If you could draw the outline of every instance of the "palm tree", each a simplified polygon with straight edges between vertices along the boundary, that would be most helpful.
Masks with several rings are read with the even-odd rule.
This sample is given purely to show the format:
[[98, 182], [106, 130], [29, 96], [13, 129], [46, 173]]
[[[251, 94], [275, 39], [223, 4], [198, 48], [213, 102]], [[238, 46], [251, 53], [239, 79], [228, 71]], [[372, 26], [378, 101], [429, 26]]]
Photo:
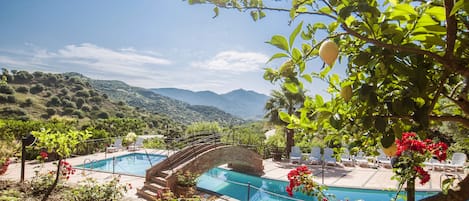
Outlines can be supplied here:
[[279, 118], [279, 114], [281, 111], [286, 112], [290, 115], [294, 114], [296, 112], [296, 108], [300, 108], [303, 103], [305, 99], [304, 92], [298, 93], [292, 93], [282, 87], [282, 91], [274, 90], [271, 93], [271, 97], [266, 103], [264, 108], [266, 112], [264, 117], [268, 119], [272, 124], [276, 125], [280, 125], [285, 128], [286, 138], [286, 151], [288, 158], [290, 153], [292, 145], [294, 147], [294, 130], [287, 128], [288, 123], [284, 122]]

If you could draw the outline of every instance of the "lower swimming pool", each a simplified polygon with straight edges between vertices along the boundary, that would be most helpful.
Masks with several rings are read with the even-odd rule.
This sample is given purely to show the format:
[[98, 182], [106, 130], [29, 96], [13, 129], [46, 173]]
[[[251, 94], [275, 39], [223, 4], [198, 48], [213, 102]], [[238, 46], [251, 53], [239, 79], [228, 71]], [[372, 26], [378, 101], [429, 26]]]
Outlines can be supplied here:
[[[200, 188], [205, 189], [235, 198], [242, 201], [248, 200], [253, 201], [276, 201], [299, 200], [317, 200], [300, 193], [295, 193], [293, 198], [289, 197], [285, 190], [288, 183], [285, 181], [281, 181], [257, 177], [236, 172], [220, 168], [214, 168], [200, 176], [197, 185]], [[369, 201], [384, 201], [391, 200], [395, 195], [395, 191], [373, 190], [365, 189], [364, 189], [329, 187], [329, 189], [325, 192], [336, 196], [337, 200], [347, 200], [354, 201], [358, 200]], [[437, 192], [416, 192], [416, 200], [417, 200], [427, 197], [436, 193]], [[251, 186], [248, 193], [248, 182]]]
[[[214, 168], [200, 176], [197, 183], [197, 187], [231, 197], [243, 201], [247, 200], [258, 201], [278, 201], [301, 200], [316, 200], [301, 193], [295, 193], [293, 198], [289, 197], [285, 191], [288, 182], [263, 178], [240, 173], [220, 168]], [[164, 155], [149, 154], [137, 153], [133, 153], [125, 155], [75, 166], [75, 167], [108, 172], [141, 176], [145, 176], [147, 169], [166, 158]], [[369, 201], [383, 201], [390, 200], [395, 196], [395, 191], [390, 191], [363, 189], [329, 187], [326, 193], [334, 194], [338, 200], [347, 200], [354, 201], [358, 200]], [[416, 192], [416, 199], [421, 199], [434, 194], [437, 192]], [[150, 165], [148, 158], [152, 161]], [[248, 182], [250, 186], [248, 189]]]
[[147, 169], [165, 159], [167, 157], [163, 155], [154, 154], [136, 153], [129, 154], [97, 161], [90, 161], [87, 163], [80, 165], [74, 167], [79, 168], [90, 169], [94, 170], [115, 173], [133, 175], [141, 176], [145, 176]]

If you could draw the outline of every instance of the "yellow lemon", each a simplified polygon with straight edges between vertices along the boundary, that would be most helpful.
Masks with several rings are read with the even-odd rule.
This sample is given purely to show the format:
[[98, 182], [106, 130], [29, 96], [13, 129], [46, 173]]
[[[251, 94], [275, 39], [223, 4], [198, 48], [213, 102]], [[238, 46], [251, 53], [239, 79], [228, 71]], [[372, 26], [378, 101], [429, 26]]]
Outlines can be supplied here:
[[391, 157], [395, 155], [397, 151], [397, 147], [395, 143], [393, 143], [390, 147], [386, 148], [383, 147], [383, 149], [382, 147], [383, 151], [387, 156]]
[[330, 66], [334, 63], [338, 56], [339, 50], [338, 46], [332, 41], [330, 40], [326, 40], [328, 41], [323, 42], [320, 47], [319, 50], [319, 55], [322, 60], [327, 64]]
[[345, 101], [347, 102], [351, 99], [352, 95], [352, 89], [350, 85], [348, 86], [342, 87], [340, 93], [341, 97], [344, 98]]

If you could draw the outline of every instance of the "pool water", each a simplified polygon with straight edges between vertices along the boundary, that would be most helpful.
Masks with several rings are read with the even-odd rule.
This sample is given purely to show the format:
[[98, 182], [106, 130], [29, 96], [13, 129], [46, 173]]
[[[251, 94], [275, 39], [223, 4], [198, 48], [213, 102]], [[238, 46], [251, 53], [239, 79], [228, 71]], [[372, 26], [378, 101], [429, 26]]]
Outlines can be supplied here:
[[[198, 187], [232, 197], [242, 201], [249, 200], [256, 201], [269, 201], [304, 200], [317, 200], [295, 191], [293, 199], [289, 197], [285, 190], [288, 183], [285, 181], [281, 181], [257, 177], [219, 168], [214, 168], [200, 176], [197, 185]], [[357, 200], [370, 201], [384, 201], [391, 200], [395, 195], [395, 191], [372, 190], [368, 189], [340, 188], [334, 187], [330, 187], [325, 193], [334, 194], [337, 200], [348, 200], [353, 201]], [[437, 192], [416, 192], [416, 200], [418, 200], [435, 194]], [[254, 187], [248, 189], [247, 183]], [[405, 192], [400, 197], [405, 196]], [[272, 192], [276, 194], [268, 193]], [[250, 198], [248, 199], [248, 193]]]
[[74, 167], [81, 168], [90, 169], [100, 171], [115, 173], [141, 176], [145, 176], [146, 170], [152, 166], [160, 162], [167, 157], [163, 155], [154, 154], [136, 153], [132, 153], [130, 154], [124, 155], [97, 161], [90, 162], [80, 165]]
[[[256, 201], [277, 201], [300, 200], [317, 200], [295, 191], [293, 198], [289, 197], [285, 190], [288, 183], [283, 181], [268, 179], [240, 173], [220, 168], [213, 168], [200, 176], [197, 183], [197, 187], [221, 194], [243, 201], [249, 200]], [[165, 159], [164, 155], [138, 153], [137, 153], [129, 154], [88, 163], [76, 166], [75, 167], [122, 174], [136, 175], [144, 177], [147, 169]], [[337, 200], [362, 201], [384, 201], [391, 200], [395, 195], [395, 191], [390, 191], [363, 189], [344, 188], [331, 187], [324, 193], [329, 193], [335, 195]], [[418, 200], [435, 194], [437, 192], [416, 192], [416, 199]], [[405, 193], [401, 193], [400, 200], [405, 197]], [[152, 163], [149, 162], [148, 157]], [[248, 182], [250, 186], [248, 189]]]

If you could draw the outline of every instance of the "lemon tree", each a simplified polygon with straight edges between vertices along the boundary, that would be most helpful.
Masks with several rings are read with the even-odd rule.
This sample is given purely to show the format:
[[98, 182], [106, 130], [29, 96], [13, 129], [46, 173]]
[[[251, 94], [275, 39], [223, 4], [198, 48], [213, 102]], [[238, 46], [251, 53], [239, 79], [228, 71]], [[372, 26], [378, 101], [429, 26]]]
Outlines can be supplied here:
[[[468, 18], [469, 1], [459, 0], [433, 0], [429, 1], [411, 0], [291, 0], [291, 6], [285, 8], [269, 7], [271, 1], [253, 0], [188, 0], [190, 4], [209, 3], [214, 5], [215, 16], [221, 15], [220, 8], [235, 9], [249, 13], [255, 21], [268, 17], [268, 12], [288, 12], [290, 17], [289, 21], [303, 19], [293, 30], [289, 36], [274, 35], [269, 42], [280, 50], [269, 60], [283, 60], [283, 65], [266, 69], [264, 77], [268, 81], [277, 82], [292, 93], [299, 93], [305, 91], [303, 83], [321, 80], [329, 84], [329, 92], [334, 96], [329, 100], [325, 100], [319, 95], [307, 97], [296, 113], [279, 113], [280, 118], [289, 124], [289, 128], [298, 128], [308, 133], [318, 133], [327, 134], [325, 139], [338, 146], [342, 142], [351, 142], [372, 150], [386, 136], [392, 133], [399, 139], [403, 131], [417, 132], [421, 137], [439, 139], [443, 136], [434, 132], [447, 122], [457, 123], [462, 130], [469, 129], [469, 22]], [[469, 177], [465, 177], [455, 189], [425, 199], [454, 200], [469, 200], [469, 191], [462, 189], [469, 189]], [[346, 63], [346, 77], [329, 72], [337, 62]], [[332, 47], [327, 56], [321, 55], [321, 48], [324, 44]], [[339, 54], [335, 60], [335, 49], [331, 42], [337, 45]], [[468, 142], [469, 136], [464, 131], [463, 141]], [[412, 193], [408, 193], [408, 200], [413, 200]], [[319, 65], [310, 60], [322, 61]]]

